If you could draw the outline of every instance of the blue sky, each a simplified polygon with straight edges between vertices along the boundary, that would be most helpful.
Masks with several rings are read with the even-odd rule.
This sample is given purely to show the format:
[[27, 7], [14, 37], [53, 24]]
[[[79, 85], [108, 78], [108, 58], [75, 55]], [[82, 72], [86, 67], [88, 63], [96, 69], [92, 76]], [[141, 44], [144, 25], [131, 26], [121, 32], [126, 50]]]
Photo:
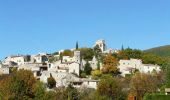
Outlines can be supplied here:
[[126, 47], [136, 48], [141, 49], [145, 49], [162, 45], [166, 45], [170, 44], [170, 1], [168, 0], [1, 0], [0, 3], [0, 59], [2, 59], [6, 56], [13, 54], [34, 54], [40, 52], [53, 52], [62, 49], [70, 48], [74, 48], [76, 41], [79, 41], [79, 45], [81, 46], [91, 47], [97, 39], [105, 39], [107, 43], [109, 48], [121, 48], [122, 43]]

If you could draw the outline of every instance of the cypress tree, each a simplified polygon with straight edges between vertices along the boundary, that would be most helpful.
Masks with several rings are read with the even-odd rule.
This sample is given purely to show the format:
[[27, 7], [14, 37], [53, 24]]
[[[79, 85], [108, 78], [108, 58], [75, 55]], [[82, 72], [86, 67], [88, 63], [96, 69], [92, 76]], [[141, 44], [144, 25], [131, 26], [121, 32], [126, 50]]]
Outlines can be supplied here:
[[78, 50], [79, 46], [77, 41], [76, 44], [76, 50]]

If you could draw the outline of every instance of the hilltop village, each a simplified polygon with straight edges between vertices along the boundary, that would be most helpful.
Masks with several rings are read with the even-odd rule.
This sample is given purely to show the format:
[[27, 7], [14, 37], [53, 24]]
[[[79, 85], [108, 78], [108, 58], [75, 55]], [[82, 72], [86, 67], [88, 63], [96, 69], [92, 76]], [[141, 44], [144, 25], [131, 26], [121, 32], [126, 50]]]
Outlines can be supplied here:
[[[93, 55], [92, 59], [88, 59], [83, 58], [81, 50], [78, 47], [78, 43], [76, 44], [76, 48], [74, 49], [61, 50], [53, 54], [41, 53], [34, 55], [15, 55], [6, 57], [1, 63], [0, 66], [0, 74], [10, 74], [12, 69], [20, 70], [21, 69], [28, 70], [32, 71], [33, 74], [36, 79], [39, 80], [45, 84], [48, 84], [48, 80], [49, 76], [54, 78], [56, 82], [55, 87], [62, 87], [62, 86], [66, 87], [70, 84], [77, 88], [84, 88], [82, 87], [97, 89], [97, 85], [100, 80], [96, 78], [93, 78], [90, 73], [93, 71], [100, 70], [104, 70], [103, 65], [105, 64], [101, 61], [101, 57], [98, 56], [101, 55], [105, 56], [111, 54], [116, 54], [120, 52], [120, 50], [114, 49], [107, 49], [106, 45], [105, 40], [98, 40], [91, 49], [94, 50], [96, 54]], [[155, 71], [159, 73], [161, 69], [159, 65], [149, 64], [143, 64], [141, 59], [137, 59], [131, 58], [129, 59], [120, 59], [118, 64], [115, 66], [119, 69], [120, 77], [124, 77], [131, 74], [137, 70], [142, 73], [151, 73]], [[88, 69], [88, 68], [85, 67], [91, 67], [89, 68], [90, 70], [89, 75], [86, 73], [81, 73]]]

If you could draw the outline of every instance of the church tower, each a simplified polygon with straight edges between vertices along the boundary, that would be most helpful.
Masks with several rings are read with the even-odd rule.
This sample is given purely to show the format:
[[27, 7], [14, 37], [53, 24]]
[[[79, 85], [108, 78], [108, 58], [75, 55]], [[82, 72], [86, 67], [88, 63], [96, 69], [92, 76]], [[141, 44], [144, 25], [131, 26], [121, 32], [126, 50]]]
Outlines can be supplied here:
[[74, 61], [80, 64], [81, 64], [81, 58], [80, 51], [74, 51]]

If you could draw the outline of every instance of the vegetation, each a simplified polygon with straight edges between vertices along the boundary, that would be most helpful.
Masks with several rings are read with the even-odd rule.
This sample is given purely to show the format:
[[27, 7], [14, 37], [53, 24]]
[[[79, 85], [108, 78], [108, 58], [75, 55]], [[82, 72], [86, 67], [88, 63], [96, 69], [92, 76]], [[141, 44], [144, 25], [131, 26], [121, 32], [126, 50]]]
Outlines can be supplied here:
[[76, 50], [78, 50], [79, 46], [77, 41], [76, 44]]
[[166, 57], [170, 57], [170, 51], [169, 53], [170, 49], [170, 45], [165, 45], [167, 46], [162, 46], [149, 49], [144, 51], [145, 52], [154, 54], [159, 56]]
[[145, 95], [143, 100], [170, 100], [170, 95], [158, 94], [147, 94]]
[[148, 74], [140, 73], [136, 73], [132, 78], [130, 83], [131, 93], [135, 95], [137, 98], [137, 100], [142, 100], [145, 94], [148, 93], [154, 93], [156, 92], [158, 88], [157, 87], [157, 83], [155, 79], [155, 78]]
[[32, 72], [30, 71], [21, 70], [19, 71], [18, 72], [13, 74], [13, 76], [10, 76], [0, 81], [0, 90], [2, 91], [0, 91], [3, 96], [3, 99], [14, 99], [21, 100], [31, 98], [35, 97], [34, 96], [34, 92], [33, 90], [36, 80], [32, 74]]
[[[0, 100], [57, 100], [126, 100], [129, 96], [136, 97], [137, 100], [169, 100], [169, 96], [163, 95], [166, 87], [170, 87], [170, 61], [168, 57], [160, 56], [153, 53], [144, 52], [140, 50], [127, 48], [125, 50], [122, 46], [122, 50], [118, 53], [112, 54], [102, 54], [100, 49], [97, 46], [92, 49], [90, 48], [76, 48], [81, 51], [81, 58], [86, 60], [87, 62], [85, 66], [84, 71], [81, 71], [81, 77], [84, 78], [88, 75], [91, 75], [93, 79], [97, 79], [100, 80], [97, 87], [97, 90], [91, 89], [78, 89], [74, 88], [71, 84], [67, 87], [63, 87], [55, 88], [56, 82], [51, 74], [47, 80], [48, 82], [47, 86], [51, 89], [54, 91], [46, 91], [46, 85], [35, 79], [31, 71], [21, 70], [17, 71], [15, 68], [10, 70], [13, 74], [0, 76]], [[132, 59], [130, 58], [142, 59], [143, 63], [149, 64], [156, 64], [162, 66], [162, 72], [158, 73], [153, 71], [151, 74], [147, 74], [141, 73], [137, 70], [132, 74], [127, 77], [123, 77], [119, 76], [119, 70], [117, 66], [119, 65], [118, 61], [121, 59]], [[94, 55], [100, 61], [98, 64], [98, 69], [94, 70], [93, 71], [88, 61], [92, 59]], [[66, 50], [60, 54], [60, 60], [64, 56], [73, 56], [73, 52], [70, 50]], [[100, 66], [100, 62], [104, 63]], [[99, 70], [101, 66], [102, 70]], [[51, 60], [54, 61], [54, 59]]]
[[87, 74], [85, 75], [90, 75], [92, 70], [91, 66], [89, 62], [86, 62], [84, 69], [84, 72]]
[[110, 54], [109, 54], [104, 58], [103, 63], [104, 64], [103, 67], [102, 72], [106, 74], [110, 73], [114, 75], [120, 74], [119, 73], [118, 64], [118, 60]]
[[67, 49], [62, 52], [62, 56], [68, 56], [72, 57], [73, 56], [73, 52], [71, 50]]
[[54, 78], [53, 78], [51, 74], [50, 75], [50, 76], [47, 80], [48, 87], [50, 88], [50, 89], [55, 87], [56, 86], [56, 82]]
[[94, 79], [98, 79], [102, 76], [102, 72], [99, 70], [95, 70], [91, 72], [92, 78]]
[[167, 88], [170, 88], [170, 64], [169, 62], [166, 69], [165, 80], [165, 84]]
[[119, 80], [120, 79], [114, 78], [110, 75], [106, 75], [104, 76], [103, 76], [98, 85], [97, 91], [100, 95], [109, 97], [114, 100], [119, 100], [127, 98], [125, 97], [124, 94], [122, 90], [122, 87]]
[[100, 45], [96, 45], [93, 49], [94, 50], [94, 54], [97, 59], [100, 59], [101, 53], [102, 52], [99, 46]]
[[81, 48], [77, 49], [81, 52], [81, 58], [87, 61], [93, 60], [92, 59], [94, 55], [93, 49], [89, 48]]

